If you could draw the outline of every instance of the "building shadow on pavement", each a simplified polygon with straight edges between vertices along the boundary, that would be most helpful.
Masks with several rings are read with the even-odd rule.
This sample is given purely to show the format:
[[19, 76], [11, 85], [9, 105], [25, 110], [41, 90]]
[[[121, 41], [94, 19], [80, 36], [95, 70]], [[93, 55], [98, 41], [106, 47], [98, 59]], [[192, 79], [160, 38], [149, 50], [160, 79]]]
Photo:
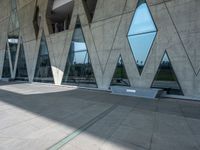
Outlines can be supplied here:
[[[178, 122], [183, 119], [191, 119], [200, 120], [200, 102], [166, 99], [162, 99], [154, 100], [139, 98], [113, 95], [108, 92], [82, 89], [74, 89], [72, 90], [59, 92], [39, 94], [34, 94], [24, 95], [11, 92], [4, 90], [0, 90], [0, 101], [31, 113], [37, 116], [43, 117], [57, 123], [71, 128], [75, 131], [79, 129], [96, 117], [113, 106], [117, 106], [114, 109], [101, 118], [96, 120], [97, 121], [84, 130], [83, 133], [102, 140], [105, 142], [109, 142], [124, 148], [131, 149], [135, 147], [139, 149], [150, 149], [154, 143], [151, 142], [155, 140], [154, 136], [156, 133], [161, 132], [158, 126], [161, 126], [159, 120], [165, 117], [169, 119], [165, 123], [168, 121], [174, 123], [173, 125], [182, 128], [171, 120], [175, 119]], [[66, 136], [71, 134], [66, 132]], [[0, 85], [5, 85], [2, 82]], [[174, 130], [174, 127], [170, 128]], [[1, 134], [1, 128], [0, 130], [0, 136]]]

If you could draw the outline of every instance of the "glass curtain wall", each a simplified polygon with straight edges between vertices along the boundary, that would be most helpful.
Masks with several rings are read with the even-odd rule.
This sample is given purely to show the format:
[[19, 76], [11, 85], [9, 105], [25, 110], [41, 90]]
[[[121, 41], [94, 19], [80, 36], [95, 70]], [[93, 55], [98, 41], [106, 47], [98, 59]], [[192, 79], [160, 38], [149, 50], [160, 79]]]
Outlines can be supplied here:
[[72, 40], [71, 45], [66, 64], [63, 80], [63, 84], [64, 83], [81, 86], [93, 87], [97, 87], [95, 77], [93, 71], [92, 65], [90, 59], [88, 51], [84, 37], [81, 25], [79, 18], [77, 18], [75, 29]]

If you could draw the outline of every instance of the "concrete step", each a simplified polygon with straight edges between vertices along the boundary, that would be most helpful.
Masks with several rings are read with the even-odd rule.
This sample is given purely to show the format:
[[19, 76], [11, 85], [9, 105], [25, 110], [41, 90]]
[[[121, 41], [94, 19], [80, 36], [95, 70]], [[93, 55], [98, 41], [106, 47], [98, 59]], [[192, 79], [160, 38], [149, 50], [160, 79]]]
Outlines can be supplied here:
[[153, 99], [159, 98], [160, 96], [163, 92], [163, 90], [162, 89], [150, 88], [140, 88], [128, 87], [116, 86], [112, 86], [111, 89], [112, 94], [122, 95], [129, 96], [139, 97]]

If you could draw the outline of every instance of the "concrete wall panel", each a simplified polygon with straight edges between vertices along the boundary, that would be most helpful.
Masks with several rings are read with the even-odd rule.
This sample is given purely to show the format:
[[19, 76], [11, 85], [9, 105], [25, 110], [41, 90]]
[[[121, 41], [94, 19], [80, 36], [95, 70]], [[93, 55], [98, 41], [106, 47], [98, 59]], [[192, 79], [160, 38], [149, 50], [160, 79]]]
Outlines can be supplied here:
[[200, 40], [200, 11], [199, 7], [200, 5], [200, 1], [196, 0], [181, 0], [183, 1], [178, 0], [174, 0], [166, 3], [168, 9], [171, 16], [180, 36], [184, 46], [186, 50], [190, 60], [191, 61], [196, 73], [198, 73], [198, 72], [200, 68], [200, 42], [196, 42]]

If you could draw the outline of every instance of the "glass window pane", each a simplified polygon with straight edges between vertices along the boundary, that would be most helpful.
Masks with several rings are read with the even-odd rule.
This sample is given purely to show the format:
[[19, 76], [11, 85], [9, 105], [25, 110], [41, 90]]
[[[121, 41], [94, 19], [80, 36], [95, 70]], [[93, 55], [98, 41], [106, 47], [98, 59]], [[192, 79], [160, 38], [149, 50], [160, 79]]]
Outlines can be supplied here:
[[145, 64], [147, 58], [149, 53], [155, 37], [156, 36], [156, 32], [152, 32], [152, 33], [143, 34], [131, 36], [128, 37], [133, 54], [138, 67], [139, 72], [141, 73]]
[[10, 33], [9, 33], [8, 37], [8, 41], [11, 57], [12, 66], [13, 70], [14, 68], [16, 57], [17, 50], [19, 42], [18, 37], [19, 39], [18, 34], [20, 33], [14, 32]]
[[78, 19], [76, 24], [76, 28], [74, 32], [71, 45], [69, 55], [68, 53], [68, 57], [66, 65], [63, 79], [63, 83], [65, 83], [82, 86], [93, 87], [97, 87], [95, 77], [93, 71], [91, 62], [89, 56], [85, 41], [82, 29], [80, 24], [80, 20]]
[[35, 73], [34, 80], [36, 82], [54, 82], [51, 66], [49, 55], [48, 48], [46, 42], [46, 40], [44, 35], [43, 33], [41, 40], [39, 52], [38, 57]]
[[153, 89], [154, 88], [158, 88], [163, 89], [169, 94], [183, 95], [183, 93], [179, 84], [175, 73], [172, 67], [171, 63], [167, 54], [166, 52], [163, 57], [159, 67], [156, 75], [152, 84]]
[[141, 3], [137, 8], [131, 24], [130, 29], [128, 35], [140, 34], [142, 33], [151, 32], [155, 32], [156, 30], [156, 28], [150, 12], [146, 3]]
[[74, 49], [76, 52], [81, 51], [86, 51], [87, 49], [85, 42], [73, 42], [74, 46]]
[[11, 72], [10, 68], [9, 57], [8, 53], [7, 46], [6, 47], [4, 59], [4, 63], [3, 68], [2, 78], [10, 78], [11, 77], [11, 73], [10, 70]]
[[87, 55], [88, 55], [87, 51], [83, 51], [81, 52], [76, 52], [74, 56], [74, 61], [73, 59], [74, 62], [73, 63], [75, 64], [88, 63], [88, 60]]
[[116, 69], [111, 82], [111, 86], [117, 86], [115, 85], [120, 86], [130, 86], [130, 85], [127, 75], [123, 61], [121, 57], [120, 55], [120, 57], [117, 64]]
[[17, 80], [28, 81], [28, 76], [26, 63], [24, 49], [23, 45], [21, 42], [20, 47], [19, 53], [17, 66], [16, 73], [16, 77], [15, 79]]

